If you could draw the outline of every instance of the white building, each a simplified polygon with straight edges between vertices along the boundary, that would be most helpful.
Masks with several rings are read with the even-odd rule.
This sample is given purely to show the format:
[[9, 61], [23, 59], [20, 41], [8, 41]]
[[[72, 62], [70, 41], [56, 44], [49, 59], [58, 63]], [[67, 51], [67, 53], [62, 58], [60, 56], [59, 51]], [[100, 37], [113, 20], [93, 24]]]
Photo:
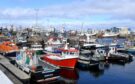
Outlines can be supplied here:
[[127, 27], [117, 27], [120, 28], [120, 32], [119, 30], [120, 35], [129, 35], [131, 32], [129, 28]]

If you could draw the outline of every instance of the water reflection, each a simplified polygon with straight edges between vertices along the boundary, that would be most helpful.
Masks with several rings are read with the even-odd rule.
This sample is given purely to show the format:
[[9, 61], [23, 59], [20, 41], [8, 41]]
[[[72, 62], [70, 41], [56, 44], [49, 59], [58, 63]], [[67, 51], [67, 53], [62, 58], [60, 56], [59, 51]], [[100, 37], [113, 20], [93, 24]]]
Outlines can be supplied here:
[[130, 64], [133, 60], [130, 60], [126, 62], [120, 61], [108, 61], [107, 63], [114, 65], [122, 66], [126, 66], [126, 64]]
[[59, 72], [60, 78], [56, 80], [46, 81], [38, 83], [31, 83], [34, 84], [77, 84], [77, 81], [79, 78], [78, 70], [76, 69], [60, 69]]
[[[103, 81], [99, 79], [101, 78], [101, 79], [105, 77], [108, 77], [106, 78], [111, 77], [106, 74], [111, 74], [116, 72], [116, 73], [118, 72], [113, 70], [118, 70], [119, 73], [119, 70], [122, 70], [122, 68], [118, 66], [121, 66], [125, 68], [131, 63], [132, 63], [132, 61], [130, 62], [125, 63], [123, 62], [118, 61], [116, 62], [108, 61], [104, 62], [101, 62], [100, 61], [99, 66], [89, 67], [83, 67], [77, 66], [77, 68], [75, 69], [60, 69], [59, 76], [60, 74], [60, 79], [52, 81], [41, 83], [39, 84], [80, 84], [84, 82], [86, 83], [90, 83], [91, 82], [96, 84], [100, 84], [100, 83], [96, 81], [100, 80], [102, 83]], [[112, 79], [108, 79], [106, 80], [110, 80]]]
[[91, 67], [80, 67], [79, 65], [78, 69], [81, 71], [85, 71], [84, 72], [88, 71], [90, 74], [91, 75], [96, 78], [98, 78], [104, 75], [105, 71], [108, 70], [110, 69], [108, 68], [114, 67], [110, 65], [124, 66], [126, 66], [126, 64], [130, 64], [132, 61], [124, 63], [125, 62], [117, 61], [118, 62], [113, 61], [109, 61], [107, 62], [101, 62], [100, 61], [99, 66]]
[[94, 68], [90, 69], [89, 68], [89, 72], [93, 77], [98, 78], [104, 74], [104, 69]]
[[61, 79], [64, 83], [65, 84], [76, 84], [78, 79], [79, 79], [79, 77], [78, 70], [76, 69], [60, 69], [60, 73]]
[[78, 66], [78, 69], [81, 71], [89, 71], [90, 75], [95, 76], [93, 77], [97, 78], [103, 75], [104, 73], [105, 67], [108, 68], [110, 66], [104, 63], [106, 62], [102, 62], [98, 65], [100, 66], [96, 66], [84, 67]]

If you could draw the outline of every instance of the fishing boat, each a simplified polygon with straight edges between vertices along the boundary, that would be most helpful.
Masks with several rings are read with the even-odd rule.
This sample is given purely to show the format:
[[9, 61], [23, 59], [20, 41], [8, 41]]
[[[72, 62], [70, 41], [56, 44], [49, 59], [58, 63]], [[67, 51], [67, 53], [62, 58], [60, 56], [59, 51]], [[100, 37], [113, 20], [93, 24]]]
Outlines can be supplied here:
[[45, 47], [44, 52], [57, 53], [61, 53], [61, 52], [58, 48], [60, 47], [58, 46], [51, 46], [53, 45]]
[[[104, 59], [106, 55], [106, 46], [101, 44], [95, 43], [86, 43], [81, 47], [82, 48], [80, 49], [82, 54], [84, 52], [85, 54], [85, 50], [86, 51], [90, 53], [93, 52], [95, 55], [91, 57], [95, 57], [99, 59], [101, 61], [106, 59]], [[89, 55], [90, 55], [90, 54], [89, 53]]]
[[109, 32], [105, 32], [102, 37], [115, 37], [119, 35], [119, 33], [115, 33], [111, 32], [107, 33]]
[[59, 38], [54, 37], [50, 37], [46, 43], [46, 44], [51, 45], [62, 45], [63, 44]]
[[25, 48], [21, 49], [21, 50], [17, 52], [16, 56], [15, 65], [16, 66], [22, 70], [23, 71], [27, 72], [31, 77], [31, 79], [33, 79], [39, 81], [45, 80], [49, 78], [53, 78], [51, 77], [55, 78], [59, 77], [58, 72], [58, 68], [50, 65], [46, 65], [40, 61], [40, 60], [36, 51], [29, 50], [26, 48]]
[[61, 53], [60, 50], [57, 49], [63, 46], [63, 43], [57, 38], [49, 38], [49, 39], [46, 44], [46, 47], [44, 49], [45, 52], [57, 53]]
[[8, 38], [9, 37], [2, 34], [0, 34], [0, 43], [4, 41], [10, 41], [10, 39]]
[[28, 48], [30, 48], [28, 49], [36, 52], [39, 54], [46, 54], [43, 52], [43, 48], [41, 44], [39, 43], [32, 43], [34, 44], [30, 44]]
[[90, 49], [90, 45], [89, 47], [86, 48], [86, 47], [80, 50], [80, 55], [78, 61], [78, 66], [85, 67], [93, 66], [97, 66], [99, 63], [99, 62], [98, 58], [94, 57], [95, 52], [96, 48], [95, 46], [91, 46], [91, 47]]
[[108, 54], [107, 59], [113, 61], [121, 61], [125, 62], [129, 61], [133, 59], [133, 56], [134, 55], [130, 54], [124, 52], [120, 52], [120, 50], [118, 53], [116, 45], [111, 45], [109, 46], [109, 50]]
[[43, 50], [42, 45], [37, 43], [33, 44], [31, 44], [30, 49], [34, 51], [39, 51]]
[[96, 42], [96, 38], [94, 36], [97, 34], [95, 33], [93, 34], [86, 34], [86, 42], [91, 43], [92, 43]]
[[2, 53], [4, 55], [8, 53], [12, 53], [18, 51], [19, 50], [15, 43], [14, 43], [10, 41], [4, 41], [6, 42], [2, 42], [0, 45], [0, 53]]
[[25, 37], [18, 37], [17, 39], [17, 43], [20, 44], [27, 43], [27, 41]]
[[78, 50], [74, 48], [68, 48], [68, 44], [66, 44], [65, 48], [60, 48], [59, 50], [63, 53], [59, 54], [47, 54], [41, 57], [41, 59], [53, 65], [58, 66], [64, 68], [75, 68], [75, 66], [77, 62], [79, 55], [79, 50]]

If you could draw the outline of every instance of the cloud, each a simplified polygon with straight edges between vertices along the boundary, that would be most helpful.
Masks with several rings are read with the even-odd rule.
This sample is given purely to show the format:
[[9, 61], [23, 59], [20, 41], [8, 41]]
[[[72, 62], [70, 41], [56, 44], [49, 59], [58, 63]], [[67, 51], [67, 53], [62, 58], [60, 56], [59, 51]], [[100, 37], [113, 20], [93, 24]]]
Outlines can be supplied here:
[[[103, 18], [107, 17], [109, 22], [117, 22], [117, 23], [122, 20], [128, 23], [130, 21], [132, 21], [132, 23], [135, 19], [135, 11], [134, 13], [135, 5], [135, 0], [74, 0], [70, 3], [64, 4], [53, 5], [49, 6], [41, 6], [39, 9], [38, 13], [38, 17], [39, 19], [52, 18], [73, 19], [80, 20], [86, 18], [87, 20], [85, 21], [92, 21], [91, 18], [92, 17], [97, 16], [101, 16], [101, 18]], [[9, 19], [7, 18], [16, 19], [35, 19], [36, 12], [34, 8], [29, 8], [18, 7], [14, 8], [10, 8], [0, 9], [0, 18], [3, 19]], [[19, 0], [22, 1], [28, 1], [26, 0]], [[103, 16], [105, 17], [102, 17]]]

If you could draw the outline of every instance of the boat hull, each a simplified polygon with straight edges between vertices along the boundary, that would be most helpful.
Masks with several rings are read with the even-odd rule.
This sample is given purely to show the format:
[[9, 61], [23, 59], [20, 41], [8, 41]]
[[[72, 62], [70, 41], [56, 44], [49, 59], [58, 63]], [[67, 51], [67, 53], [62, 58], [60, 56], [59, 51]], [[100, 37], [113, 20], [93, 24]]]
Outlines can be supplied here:
[[16, 52], [9, 52], [11, 53], [6, 53], [5, 56], [10, 57], [16, 57]]
[[107, 57], [107, 60], [112, 61], [117, 61], [128, 62], [133, 60], [133, 56], [132, 55], [124, 54], [126, 55], [121, 54], [123, 55], [113, 53], [112, 54], [111, 53], [109, 57]]
[[57, 60], [51, 59], [46, 56], [44, 56], [43, 59], [45, 61], [56, 66], [63, 68], [75, 68], [75, 66], [77, 62], [78, 58], [74, 58], [68, 59]]

